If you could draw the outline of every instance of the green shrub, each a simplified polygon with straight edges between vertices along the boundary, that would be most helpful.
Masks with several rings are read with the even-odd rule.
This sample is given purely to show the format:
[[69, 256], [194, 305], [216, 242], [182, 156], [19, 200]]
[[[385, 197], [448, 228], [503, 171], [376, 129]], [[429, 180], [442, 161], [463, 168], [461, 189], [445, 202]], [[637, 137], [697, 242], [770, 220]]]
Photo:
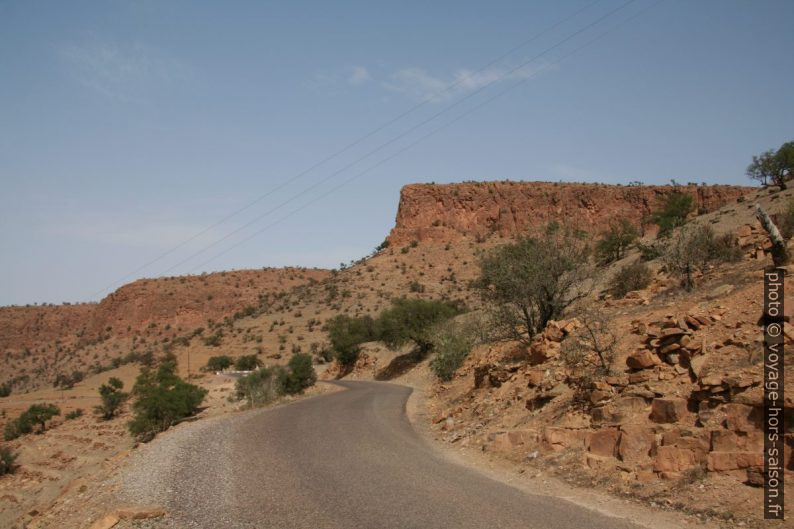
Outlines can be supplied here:
[[437, 377], [443, 381], [451, 380], [455, 372], [462, 364], [476, 342], [476, 335], [469, 323], [449, 320], [435, 326], [431, 334], [431, 340], [433, 347], [433, 356], [430, 363], [430, 368]]
[[308, 354], [300, 353], [293, 356], [288, 363], [288, 373], [285, 382], [284, 391], [290, 394], [299, 393], [311, 386], [316, 382], [317, 376], [312, 364], [312, 357]]
[[621, 219], [618, 221], [610, 223], [608, 230], [602, 233], [600, 239], [596, 245], [596, 255], [601, 263], [606, 264], [622, 259], [626, 251], [629, 247], [640, 235], [639, 231], [631, 222], [626, 219]]
[[8, 441], [33, 432], [37, 425], [40, 433], [44, 432], [46, 428], [46, 422], [55, 416], [60, 415], [60, 410], [56, 405], [50, 404], [35, 404], [31, 406], [17, 418], [6, 424], [4, 434], [5, 441]]
[[650, 261], [660, 257], [663, 253], [663, 249], [657, 244], [652, 243], [647, 245], [637, 241], [636, 245], [640, 252], [640, 257], [642, 261]]
[[0, 386], [0, 398], [3, 397], [7, 397], [11, 394], [12, 390], [12, 385], [8, 382], [1, 385]]
[[117, 415], [121, 407], [128, 398], [129, 394], [122, 391], [123, 387], [123, 382], [115, 377], [111, 377], [106, 384], [102, 384], [99, 389], [101, 404], [96, 406], [95, 410], [102, 420], [109, 420]]
[[694, 286], [694, 276], [696, 272], [703, 272], [710, 263], [719, 262], [731, 262], [741, 259], [742, 253], [732, 234], [727, 234], [717, 237], [710, 226], [697, 226], [689, 229], [684, 228], [667, 244], [663, 258], [669, 273], [678, 274], [681, 278], [681, 286], [687, 290], [691, 290]]
[[270, 403], [276, 398], [284, 393], [287, 376], [286, 370], [283, 367], [277, 366], [275, 367], [265, 367], [251, 373], [241, 378], [236, 382], [235, 389], [236, 397], [240, 400], [246, 399], [249, 407], [257, 407]]
[[7, 446], [0, 446], [0, 476], [12, 473], [15, 467], [16, 454]]
[[346, 315], [338, 315], [328, 322], [327, 328], [334, 358], [343, 366], [348, 367], [353, 366], [358, 358], [360, 344], [378, 339], [374, 321], [371, 317], [353, 318]]
[[204, 368], [205, 371], [215, 372], [216, 371], [222, 371], [231, 367], [234, 363], [233, 359], [227, 355], [221, 355], [219, 356], [213, 356], [209, 358], [205, 367]]
[[650, 220], [659, 226], [659, 236], [667, 236], [676, 228], [684, 225], [687, 217], [694, 207], [694, 198], [691, 194], [676, 191], [667, 196], [659, 208], [651, 214]]
[[82, 416], [83, 414], [83, 410], [79, 408], [69, 412], [64, 416], [65, 420], [73, 420], [78, 418]]
[[392, 307], [383, 311], [377, 321], [378, 337], [390, 347], [398, 347], [412, 341], [423, 353], [429, 351], [432, 347], [430, 330], [433, 326], [458, 314], [460, 310], [454, 305], [446, 301], [399, 298], [392, 300]]
[[615, 274], [610, 282], [610, 290], [615, 298], [621, 298], [631, 291], [644, 289], [649, 285], [652, 279], [652, 272], [649, 266], [642, 261], [638, 261], [633, 263], [625, 265]]
[[541, 237], [520, 238], [517, 242], [494, 248], [480, 260], [481, 274], [473, 285], [479, 289], [484, 300], [492, 311], [495, 330], [499, 334], [527, 342], [536, 334], [545, 328], [548, 321], [559, 318], [568, 306], [587, 295], [592, 284], [593, 270], [589, 263], [590, 250], [584, 235], [570, 228], [565, 228], [551, 223]]
[[262, 365], [261, 362], [256, 355], [252, 354], [253, 355], [244, 355], [236, 358], [234, 365], [236, 371], [251, 371]]
[[136, 399], [133, 405], [134, 417], [129, 424], [130, 432], [139, 439], [145, 441], [152, 439], [158, 433], [164, 431], [179, 421], [194, 414], [206, 395], [207, 390], [186, 382], [176, 375], [176, 361], [174, 355], [167, 355], [156, 370], [144, 367], [138, 376], [132, 392]]

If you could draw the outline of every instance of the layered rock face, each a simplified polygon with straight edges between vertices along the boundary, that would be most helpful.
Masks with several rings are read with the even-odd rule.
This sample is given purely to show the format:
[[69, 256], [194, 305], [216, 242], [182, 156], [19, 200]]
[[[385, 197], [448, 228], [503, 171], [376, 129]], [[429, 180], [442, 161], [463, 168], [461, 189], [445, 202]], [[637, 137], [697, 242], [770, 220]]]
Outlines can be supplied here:
[[755, 189], [741, 186], [619, 186], [600, 184], [576, 184], [541, 182], [484, 182], [455, 184], [415, 184], [402, 187], [395, 227], [388, 238], [391, 244], [404, 244], [413, 240], [443, 242], [468, 237], [484, 236], [493, 233], [506, 237], [531, 233], [553, 219], [575, 221], [580, 229], [597, 231], [603, 229], [615, 218], [625, 218], [638, 225], [668, 194], [678, 191], [689, 193], [695, 198], [695, 211], [710, 212]]
[[224, 272], [202, 275], [139, 280], [123, 286], [96, 304], [14, 307], [0, 307], [0, 351], [31, 349], [43, 344], [70, 346], [97, 339], [103, 335], [128, 336], [145, 329], [151, 325], [188, 329], [206, 324], [208, 319], [220, 320], [248, 306], [259, 304], [260, 296], [288, 289], [314, 280], [319, 282], [330, 274], [328, 270], [292, 268], [280, 268]]

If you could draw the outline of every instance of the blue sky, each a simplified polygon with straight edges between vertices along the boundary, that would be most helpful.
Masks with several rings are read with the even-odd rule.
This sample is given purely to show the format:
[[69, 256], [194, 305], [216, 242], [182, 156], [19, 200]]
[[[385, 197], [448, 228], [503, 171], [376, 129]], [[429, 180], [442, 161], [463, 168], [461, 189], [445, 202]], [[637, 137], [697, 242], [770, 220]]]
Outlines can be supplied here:
[[[400, 187], [408, 183], [503, 179], [665, 183], [669, 180], [745, 184], [744, 170], [752, 155], [793, 139], [794, 33], [794, 2], [721, 0], [681, 1], [626, 0], [397, 2], [163, 2], [159, 1], [37, 2], [0, 1], [0, 304], [97, 300], [119, 284], [137, 277], [280, 265], [333, 266], [364, 255], [381, 242], [393, 224]], [[294, 177], [418, 104], [419, 108], [300, 178]], [[492, 60], [579, 10], [579, 14], [483, 70]], [[276, 188], [275, 192], [218, 226], [216, 222]], [[403, 151], [406, 146], [446, 123], [444, 128]], [[379, 163], [376, 167], [333, 192], [344, 181]], [[146, 267], [141, 267], [182, 243], [181, 247]], [[625, 20], [599, 41], [587, 42]], [[581, 30], [612, 11], [610, 16], [586, 30]]]

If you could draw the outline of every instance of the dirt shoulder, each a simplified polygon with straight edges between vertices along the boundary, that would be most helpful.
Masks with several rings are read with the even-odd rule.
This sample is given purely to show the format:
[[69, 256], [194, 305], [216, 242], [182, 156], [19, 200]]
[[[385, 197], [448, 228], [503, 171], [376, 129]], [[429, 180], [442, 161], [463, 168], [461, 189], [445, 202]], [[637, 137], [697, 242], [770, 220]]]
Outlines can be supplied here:
[[575, 487], [527, 463], [517, 465], [505, 459], [484, 451], [477, 447], [446, 442], [432, 428], [433, 422], [426, 391], [430, 382], [428, 369], [425, 377], [417, 374], [396, 381], [410, 386], [413, 390], [406, 404], [406, 414], [414, 427], [433, 449], [452, 462], [474, 469], [497, 481], [508, 484], [529, 494], [561, 498], [599, 513], [630, 521], [650, 529], [674, 529], [685, 527], [715, 528], [719, 525], [704, 522], [679, 512], [659, 510], [625, 498], [620, 498], [594, 490]]

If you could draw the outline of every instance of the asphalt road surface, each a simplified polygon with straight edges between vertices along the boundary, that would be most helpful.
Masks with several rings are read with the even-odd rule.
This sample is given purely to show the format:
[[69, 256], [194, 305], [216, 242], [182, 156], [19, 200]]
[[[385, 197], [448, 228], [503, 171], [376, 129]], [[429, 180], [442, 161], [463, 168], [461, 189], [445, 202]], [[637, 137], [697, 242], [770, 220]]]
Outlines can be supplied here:
[[622, 529], [636, 526], [554, 498], [531, 495], [444, 459], [415, 432], [404, 412], [410, 389], [399, 385], [371, 382], [341, 382], [346, 390], [279, 407], [220, 420], [179, 440], [179, 445], [157, 469], [145, 468], [160, 481], [166, 498], [159, 498], [170, 511], [169, 523], [177, 527], [230, 528], [394, 529], [477, 528], [499, 529], [526, 528], [559, 529], [565, 528]]

